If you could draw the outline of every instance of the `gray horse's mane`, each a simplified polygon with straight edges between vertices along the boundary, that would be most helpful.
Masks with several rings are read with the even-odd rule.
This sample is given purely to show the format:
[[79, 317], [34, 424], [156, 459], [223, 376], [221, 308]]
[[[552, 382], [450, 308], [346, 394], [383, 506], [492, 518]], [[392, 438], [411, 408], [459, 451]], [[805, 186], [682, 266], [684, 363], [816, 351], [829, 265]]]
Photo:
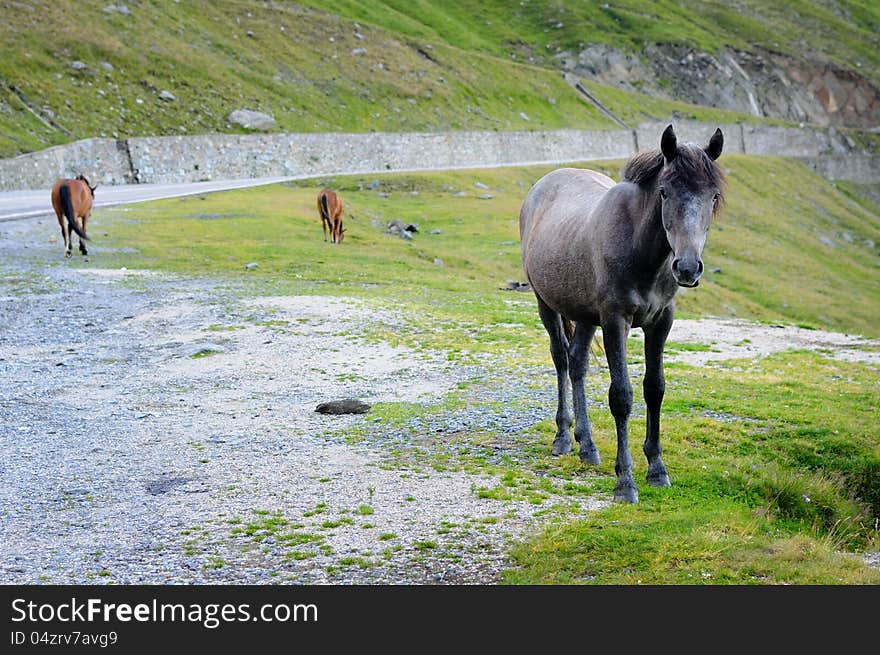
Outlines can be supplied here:
[[663, 182], [673, 184], [678, 183], [693, 188], [716, 187], [723, 197], [726, 180], [723, 172], [701, 147], [688, 144], [683, 144], [678, 146], [678, 154], [664, 170], [664, 157], [661, 151], [651, 151], [639, 153], [627, 162], [622, 171], [622, 180], [632, 182], [643, 188], [652, 188], [656, 183], [659, 176], [663, 171]]

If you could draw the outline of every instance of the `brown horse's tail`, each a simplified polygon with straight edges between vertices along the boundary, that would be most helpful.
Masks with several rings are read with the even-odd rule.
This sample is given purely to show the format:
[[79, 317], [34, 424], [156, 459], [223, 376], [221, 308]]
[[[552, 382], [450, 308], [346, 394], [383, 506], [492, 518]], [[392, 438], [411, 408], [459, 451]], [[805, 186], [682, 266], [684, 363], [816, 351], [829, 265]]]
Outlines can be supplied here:
[[59, 187], [59, 198], [62, 210], [66, 218], [71, 229], [83, 240], [88, 240], [88, 238], [83, 230], [77, 224], [69, 185], [65, 183]]
[[326, 220], [330, 221], [329, 207], [328, 205], [327, 194], [322, 193], [320, 197], [320, 201], [322, 216]]

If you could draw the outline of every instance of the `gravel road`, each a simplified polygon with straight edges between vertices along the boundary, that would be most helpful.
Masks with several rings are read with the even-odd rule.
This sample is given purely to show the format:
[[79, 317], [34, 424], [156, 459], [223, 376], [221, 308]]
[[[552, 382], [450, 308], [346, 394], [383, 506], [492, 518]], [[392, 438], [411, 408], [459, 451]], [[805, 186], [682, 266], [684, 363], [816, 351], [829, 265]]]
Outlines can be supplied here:
[[[450, 364], [442, 353], [415, 352], [360, 338], [376, 322], [394, 326], [404, 319], [391, 313], [378, 313], [354, 300], [313, 297], [263, 297], [249, 284], [232, 285], [132, 270], [73, 269], [64, 259], [55, 238], [54, 219], [0, 223], [0, 522], [0, 583], [302, 583], [483, 584], [497, 582], [510, 542], [540, 527], [547, 504], [479, 497], [476, 490], [499, 482], [478, 474], [389, 466], [388, 449], [408, 447], [408, 435], [373, 426], [371, 415], [324, 416], [313, 412], [318, 402], [355, 396], [372, 403], [387, 401], [429, 402], [482, 373], [478, 367]], [[713, 351], [678, 353], [683, 358], [758, 355], [807, 343], [832, 348], [840, 355], [877, 360], [879, 354], [853, 348], [866, 340], [792, 328], [749, 326], [751, 341], [743, 343], [743, 323], [726, 321], [677, 322], [673, 339], [712, 342]], [[422, 420], [425, 438], [440, 441], [444, 431], [490, 428], [519, 434], [547, 416], [553, 404], [553, 376], [547, 371], [546, 394], [533, 394], [533, 403], [494, 415], [472, 412]], [[585, 513], [607, 504], [609, 498], [584, 496], [571, 511]], [[347, 433], [366, 428], [369, 439], [346, 440]]]

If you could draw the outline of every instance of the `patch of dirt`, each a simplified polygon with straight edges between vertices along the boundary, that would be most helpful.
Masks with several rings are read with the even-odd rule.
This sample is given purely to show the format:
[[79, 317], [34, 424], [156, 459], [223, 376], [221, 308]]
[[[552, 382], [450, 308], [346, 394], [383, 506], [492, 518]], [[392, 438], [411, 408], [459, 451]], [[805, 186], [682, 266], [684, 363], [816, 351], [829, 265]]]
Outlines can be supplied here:
[[829, 332], [776, 324], [764, 324], [738, 320], [703, 319], [699, 320], [684, 319], [675, 321], [669, 337], [670, 342], [711, 345], [710, 351], [680, 351], [667, 354], [666, 360], [698, 366], [704, 366], [716, 361], [765, 357], [771, 354], [791, 350], [813, 350], [826, 351], [829, 356], [840, 360], [880, 364], [880, 350], [865, 350], [864, 348], [880, 348], [880, 342], [860, 336]]

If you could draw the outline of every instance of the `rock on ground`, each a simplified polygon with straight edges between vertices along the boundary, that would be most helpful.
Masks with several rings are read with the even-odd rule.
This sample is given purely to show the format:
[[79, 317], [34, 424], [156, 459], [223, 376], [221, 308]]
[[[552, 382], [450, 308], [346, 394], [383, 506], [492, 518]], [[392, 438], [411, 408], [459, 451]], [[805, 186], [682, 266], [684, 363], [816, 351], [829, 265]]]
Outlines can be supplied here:
[[244, 109], [239, 109], [230, 113], [229, 117], [229, 121], [247, 129], [266, 131], [276, 128], [276, 121], [271, 115], [256, 111]]

